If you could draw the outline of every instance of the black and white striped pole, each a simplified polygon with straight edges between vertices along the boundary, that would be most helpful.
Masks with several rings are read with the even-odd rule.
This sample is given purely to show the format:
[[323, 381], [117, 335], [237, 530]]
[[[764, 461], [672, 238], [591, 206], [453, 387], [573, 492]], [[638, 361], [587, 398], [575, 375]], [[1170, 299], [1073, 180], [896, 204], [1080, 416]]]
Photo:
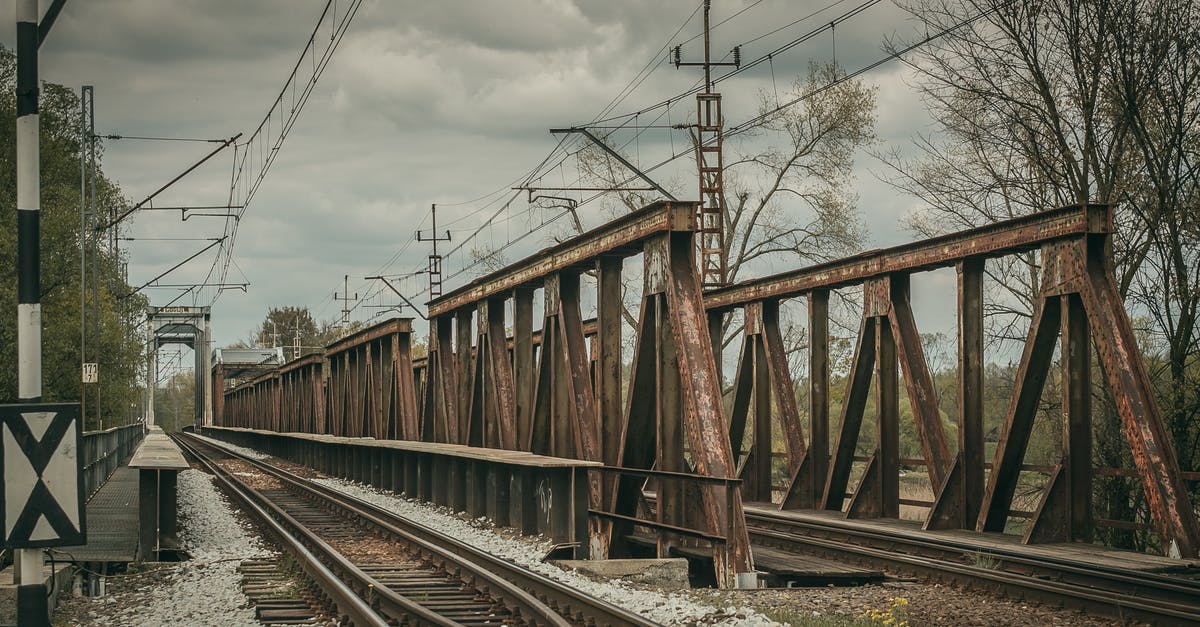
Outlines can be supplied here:
[[[42, 393], [40, 275], [40, 178], [39, 151], [38, 0], [16, 0], [17, 35], [16, 128], [17, 154], [17, 263], [18, 285], [17, 293], [18, 377], [18, 395], [22, 402], [40, 402]], [[18, 572], [18, 625], [48, 625], [48, 594], [44, 585], [42, 548], [16, 550], [16, 568]]]

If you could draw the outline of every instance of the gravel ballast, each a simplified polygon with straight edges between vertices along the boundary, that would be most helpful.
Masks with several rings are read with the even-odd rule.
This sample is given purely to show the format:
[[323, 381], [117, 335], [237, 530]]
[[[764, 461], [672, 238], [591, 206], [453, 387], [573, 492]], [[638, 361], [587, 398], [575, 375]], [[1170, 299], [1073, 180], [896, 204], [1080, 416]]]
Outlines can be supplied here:
[[[906, 621], [911, 625], [1081, 625], [1085, 626], [1117, 624], [1121, 622], [1080, 612], [926, 582], [900, 581], [861, 587], [835, 587], [734, 591], [703, 589], [672, 592], [661, 591], [622, 580], [598, 581], [541, 561], [553, 544], [544, 537], [519, 536], [510, 529], [494, 528], [486, 518], [472, 519], [447, 509], [408, 499], [361, 484], [321, 476], [310, 469], [304, 469], [305, 476], [315, 476], [314, 481], [339, 490], [501, 557], [666, 625], [810, 625], [816, 627], [867, 627], [883, 623], [891, 617], [893, 626]], [[257, 459], [267, 459], [291, 470], [297, 466], [253, 450], [211, 439], [207, 440]], [[877, 616], [890, 608], [898, 608], [873, 620], [867, 614], [874, 611]]]
[[[751, 610], [734, 607], [715, 607], [692, 600], [683, 594], [662, 592], [642, 587], [620, 580], [598, 581], [541, 561], [553, 546], [545, 537], [518, 536], [509, 530], [496, 530], [487, 518], [465, 519], [448, 509], [408, 499], [364, 485], [335, 478], [314, 478], [314, 482], [336, 489], [401, 516], [408, 520], [451, 536], [472, 546], [578, 589], [664, 625], [771, 625], [776, 624]], [[263, 453], [210, 438], [205, 440], [256, 459], [268, 458]]]
[[243, 559], [269, 556], [270, 552], [252, 531], [247, 530], [223, 494], [218, 491], [211, 476], [190, 468], [179, 473], [178, 490], [180, 543], [193, 559], [177, 563], [147, 564], [145, 570], [107, 578], [109, 594], [98, 598], [82, 597], [68, 600], [55, 615], [55, 624], [134, 626], [256, 625], [254, 610], [240, 589], [241, 576], [236, 569]]
[[313, 479], [312, 481], [338, 490], [392, 512], [408, 520], [451, 536], [467, 544], [546, 576], [665, 625], [689, 625], [702, 624], [725, 625], [770, 625], [775, 623], [749, 610], [731, 607], [720, 609], [694, 601], [680, 594], [669, 594], [633, 586], [621, 580], [597, 581], [541, 561], [553, 544], [546, 539], [512, 538], [495, 533], [486, 517], [466, 521], [449, 510], [416, 502], [363, 485], [333, 478]]

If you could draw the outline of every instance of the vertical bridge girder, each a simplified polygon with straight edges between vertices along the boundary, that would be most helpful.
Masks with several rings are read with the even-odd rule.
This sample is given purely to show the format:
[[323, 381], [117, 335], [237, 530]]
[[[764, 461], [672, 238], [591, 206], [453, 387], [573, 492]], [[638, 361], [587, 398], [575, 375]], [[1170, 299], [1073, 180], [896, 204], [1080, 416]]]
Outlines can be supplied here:
[[[696, 203], [659, 202], [566, 241], [429, 302], [432, 337], [426, 372], [424, 419], [438, 426], [438, 442], [520, 448], [534, 453], [603, 462], [611, 469], [660, 470], [728, 480], [735, 473], [692, 244]], [[682, 507], [685, 479], [658, 480], [657, 514], [648, 523], [693, 530], [714, 540], [714, 563], [720, 582], [731, 582], [736, 574], [753, 570], [737, 484], [707, 484], [702, 480], [687, 489], [703, 502], [696, 516], [685, 516]], [[599, 556], [622, 551], [637, 514], [645, 477], [592, 473], [589, 483], [591, 553]], [[620, 386], [622, 293], [620, 284], [623, 259], [643, 254], [646, 282], [628, 405], [623, 404]], [[590, 326], [581, 316], [581, 274], [596, 273], [598, 323]], [[532, 295], [537, 288], [543, 290], [543, 324], [539, 335], [532, 330]], [[512, 340], [501, 345], [509, 301], [513, 301]], [[659, 526], [659, 549], [668, 553], [677, 537]], [[475, 345], [471, 343], [470, 323], [473, 313], [477, 326]], [[594, 329], [589, 352], [588, 327]]]
[[338, 436], [420, 440], [411, 354], [411, 319], [392, 318], [342, 338], [326, 347], [325, 356], [328, 370], [327, 395], [327, 433]]
[[[762, 312], [775, 309], [781, 300], [808, 296], [810, 305], [810, 418], [812, 431], [824, 432], [828, 424], [828, 290], [862, 285], [864, 312], [846, 388], [840, 431], [825, 472], [825, 455], [812, 459], [828, 442], [787, 443], [792, 478], [782, 503], [785, 508], [811, 507], [842, 510], [849, 495], [848, 516], [898, 516], [900, 501], [895, 481], [900, 465], [897, 449], [897, 363], [903, 376], [925, 459], [907, 461], [925, 464], [936, 496], [924, 527], [1003, 531], [1011, 514], [1012, 497], [1023, 462], [1036, 408], [1061, 328], [1064, 401], [1061, 456], [1024, 537], [1025, 542], [1091, 539], [1095, 524], [1091, 510], [1091, 427], [1089, 391], [1090, 337], [1119, 413], [1149, 505], [1155, 529], [1167, 553], [1195, 557], [1200, 547], [1200, 532], [1149, 377], [1105, 255], [1112, 227], [1110, 206], [1084, 205], [1054, 209], [982, 227], [756, 279], [707, 293], [703, 299], [711, 317], [743, 308], [748, 327], [735, 385], [731, 432], [739, 439], [750, 403], [770, 407], [768, 385], [778, 398], [784, 433], [800, 433], [789, 391], [760, 374], [771, 348], [757, 328], [771, 329]], [[1001, 435], [986, 482], [983, 454], [983, 272], [987, 259], [1040, 249], [1043, 265], [1042, 286]], [[958, 268], [959, 357], [959, 436], [957, 456], [950, 456], [909, 299], [909, 275], [944, 267]], [[875, 447], [856, 492], [846, 493], [872, 377], [879, 415]], [[760, 462], [746, 464], [748, 486], [760, 485], [770, 467]], [[766, 444], [756, 437], [750, 458], [770, 452], [754, 450]], [[770, 493], [751, 488], [761, 501]]]
[[[850, 516], [897, 516], [901, 502], [897, 486], [900, 465], [925, 465], [935, 494], [924, 527], [999, 531], [1013, 515], [1012, 492], [1023, 463], [1038, 397], [1049, 373], [1055, 342], [1062, 342], [1062, 452], [1025, 534], [1024, 541], [1088, 540], [1099, 523], [1091, 513], [1091, 426], [1088, 371], [1092, 345], [1123, 425], [1161, 544], [1170, 553], [1192, 558], [1200, 548], [1200, 531], [1144, 364], [1105, 256], [1112, 225], [1110, 207], [1094, 205], [1066, 207], [754, 280], [702, 294], [692, 246], [696, 203], [662, 202], [633, 213], [482, 278], [431, 302], [429, 356], [412, 360], [409, 321], [388, 321], [331, 345], [324, 360], [308, 357], [223, 393], [223, 425], [494, 447], [601, 462], [583, 487], [591, 510], [585, 555], [622, 554], [634, 528], [652, 529], [660, 552], [698, 540], [713, 543], [718, 582], [753, 569], [741, 498], [764, 501], [771, 497], [771, 433], [778, 419], [790, 475], [781, 507], [843, 510]], [[983, 373], [984, 362], [983, 281], [987, 259], [1039, 250], [1043, 266], [1042, 286], [990, 472], [984, 456]], [[910, 277], [917, 273], [951, 266], [958, 272], [958, 451], [951, 455], [911, 306]], [[863, 312], [833, 445], [830, 426], [829, 301], [833, 289], [863, 286]], [[779, 326], [781, 302], [806, 298], [809, 336], [808, 441]], [[621, 391], [622, 267], [626, 258], [643, 255], [644, 283], [627, 394]], [[734, 309], [744, 309], [745, 328], [728, 424], [722, 408], [719, 351], [723, 315]], [[847, 494], [864, 411], [872, 392], [880, 412], [874, 446], [858, 489]], [[924, 459], [899, 458], [900, 384], [903, 380]], [[596, 276], [596, 321], [581, 319], [581, 275]], [[534, 296], [543, 290], [543, 326], [534, 330]], [[658, 493], [652, 507], [641, 497], [647, 487]], [[316, 384], [322, 369], [329, 382], [322, 392]]]

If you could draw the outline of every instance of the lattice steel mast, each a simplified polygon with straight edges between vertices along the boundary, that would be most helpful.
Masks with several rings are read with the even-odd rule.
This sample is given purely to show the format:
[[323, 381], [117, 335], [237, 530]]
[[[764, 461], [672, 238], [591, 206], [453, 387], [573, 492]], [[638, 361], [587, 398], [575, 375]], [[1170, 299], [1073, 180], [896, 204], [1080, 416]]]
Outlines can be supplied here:
[[704, 2], [704, 62], [681, 62], [681, 46], [674, 48], [674, 64], [678, 67], [704, 67], [704, 90], [697, 95], [697, 122], [692, 133], [699, 179], [700, 203], [697, 214], [697, 254], [703, 288], [719, 287], [728, 284], [727, 252], [725, 230], [726, 203], [723, 186], [723, 119], [721, 109], [721, 95], [714, 92], [711, 71], [714, 66], [740, 66], [740, 48], [733, 48], [733, 62], [712, 62], [710, 51], [710, 16], [711, 0]]

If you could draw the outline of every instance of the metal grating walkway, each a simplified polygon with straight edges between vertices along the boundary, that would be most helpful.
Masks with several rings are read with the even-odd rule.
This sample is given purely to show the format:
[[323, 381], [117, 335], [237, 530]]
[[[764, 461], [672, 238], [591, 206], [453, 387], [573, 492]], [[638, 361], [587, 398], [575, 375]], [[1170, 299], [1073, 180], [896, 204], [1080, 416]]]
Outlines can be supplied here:
[[138, 541], [138, 471], [123, 465], [114, 471], [110, 478], [87, 503], [87, 536], [88, 542], [85, 546], [63, 547], [61, 551], [68, 554], [78, 562], [134, 562]]

